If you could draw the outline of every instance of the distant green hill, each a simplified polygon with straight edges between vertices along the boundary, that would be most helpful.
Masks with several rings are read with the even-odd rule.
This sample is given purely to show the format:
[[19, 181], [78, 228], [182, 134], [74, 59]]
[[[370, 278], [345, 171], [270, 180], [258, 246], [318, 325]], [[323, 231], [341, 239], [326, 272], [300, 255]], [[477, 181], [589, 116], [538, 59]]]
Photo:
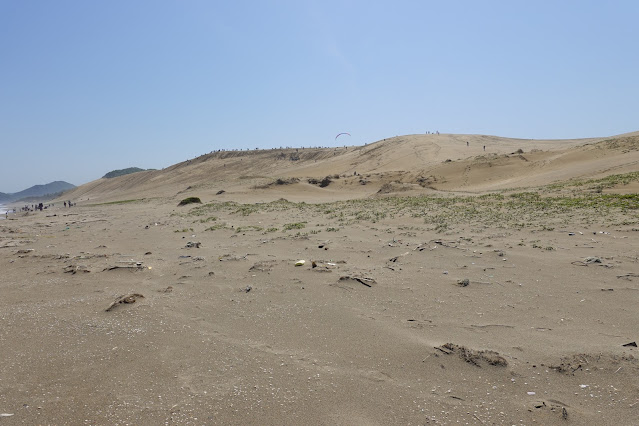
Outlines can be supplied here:
[[0, 193], [0, 202], [11, 202], [26, 199], [33, 200], [42, 199], [41, 201], [45, 199], [51, 199], [65, 191], [75, 188], [76, 186], [67, 182], [61, 181], [56, 181], [43, 185], [36, 185], [20, 192], [7, 194], [3, 193]]
[[16, 202], [22, 202], [26, 203], [35, 202], [43, 202], [55, 199], [62, 196], [65, 191], [58, 191], [60, 192], [50, 193], [38, 196], [27, 196], [12, 201]]
[[136, 167], [131, 167], [124, 169], [114, 170], [105, 174], [102, 178], [107, 178], [107, 179], [134, 173], [142, 171], [151, 170], [153, 169], [144, 169]]

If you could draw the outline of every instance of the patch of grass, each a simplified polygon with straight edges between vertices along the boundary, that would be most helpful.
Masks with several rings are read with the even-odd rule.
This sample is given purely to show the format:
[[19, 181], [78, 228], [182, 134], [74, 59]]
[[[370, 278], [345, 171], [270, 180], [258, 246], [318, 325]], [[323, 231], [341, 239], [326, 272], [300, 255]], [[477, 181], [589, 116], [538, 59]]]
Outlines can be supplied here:
[[258, 206], [256, 205], [252, 205], [246, 204], [244, 205], [240, 205], [234, 213], [239, 214], [243, 216], [247, 216], [258, 211]]
[[627, 185], [630, 183], [639, 181], [639, 172], [632, 172], [628, 173], [611, 175], [603, 178], [595, 179], [576, 179], [549, 185], [543, 188], [544, 189], [551, 192], [569, 189], [593, 190], [596, 192], [600, 192], [604, 189], [611, 188], [622, 185]]
[[188, 214], [192, 216], [202, 216], [207, 215], [211, 212], [220, 211], [224, 210], [236, 205], [236, 203], [230, 202], [217, 203], [209, 203], [201, 206], [197, 206], [191, 209]]
[[306, 227], [306, 222], [300, 222], [296, 223], [289, 223], [284, 225], [283, 227], [283, 231], [285, 231], [295, 229], [302, 229]]
[[247, 225], [249, 226], [240, 226], [236, 228], [236, 233], [239, 233], [249, 231], [261, 231], [265, 228], [263, 228], [259, 226], [251, 225]]
[[214, 216], [210, 216], [205, 219], [201, 219], [200, 218], [199, 223], [207, 223], [213, 221], [217, 221], [218, 219], [218, 218]]
[[[336, 232], [342, 227], [355, 223], [375, 223], [385, 218], [406, 219], [405, 230], [409, 231], [409, 224], [425, 223], [429, 228], [417, 227], [422, 230], [429, 229], [441, 232], [449, 232], [458, 228], [484, 230], [487, 224], [503, 229], [557, 230], [569, 223], [579, 223], [585, 226], [611, 224], [633, 225], [639, 223], [639, 194], [605, 194], [591, 191], [576, 193], [551, 193], [544, 189], [520, 191], [513, 193], [494, 193], [478, 196], [426, 195], [420, 196], [373, 198], [313, 204], [295, 203], [283, 199], [269, 203], [243, 204], [232, 202], [216, 202], [194, 207], [182, 216], [202, 216], [201, 224], [213, 221], [219, 216], [238, 214], [243, 216], [285, 212], [307, 218], [316, 217], [313, 227], [328, 232]], [[309, 226], [307, 222], [287, 223], [279, 228], [269, 227], [263, 233], [304, 229]], [[633, 174], [627, 174], [624, 180], [634, 179]], [[611, 183], [614, 178], [608, 178]]]
[[205, 229], [205, 231], [213, 231], [221, 229], [231, 229], [227, 226], [226, 222], [222, 222], [214, 225]]
[[447, 231], [450, 229], [449, 224], [445, 223], [440, 223], [435, 226], [435, 231], [439, 233]]
[[193, 232], [193, 228], [184, 228], [180, 230], [175, 230], [174, 233], [179, 233], [183, 232], [184, 233], [189, 232]]

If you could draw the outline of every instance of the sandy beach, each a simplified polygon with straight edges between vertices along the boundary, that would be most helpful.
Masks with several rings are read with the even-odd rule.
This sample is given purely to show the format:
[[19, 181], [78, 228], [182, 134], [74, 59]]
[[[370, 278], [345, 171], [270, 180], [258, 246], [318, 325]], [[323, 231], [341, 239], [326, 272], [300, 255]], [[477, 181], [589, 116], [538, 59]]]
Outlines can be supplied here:
[[[519, 140], [478, 135], [408, 135], [359, 147], [213, 152], [167, 168], [91, 182], [67, 193], [46, 211], [11, 214], [0, 222], [0, 360], [0, 425], [128, 424], [417, 425], [431, 424], [550, 425], [635, 425], [639, 416], [639, 318], [636, 311], [639, 298], [638, 134], [568, 141]], [[178, 204], [189, 197], [198, 197], [202, 203]], [[65, 209], [62, 199], [78, 203]]]

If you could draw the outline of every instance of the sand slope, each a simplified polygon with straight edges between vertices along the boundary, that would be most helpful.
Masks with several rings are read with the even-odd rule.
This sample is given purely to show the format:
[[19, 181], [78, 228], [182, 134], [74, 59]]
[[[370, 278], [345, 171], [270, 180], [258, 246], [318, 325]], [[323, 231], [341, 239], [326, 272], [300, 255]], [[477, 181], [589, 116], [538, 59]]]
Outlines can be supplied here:
[[[634, 133], [607, 138], [572, 140], [525, 140], [476, 135], [412, 135], [393, 138], [358, 147], [311, 149], [294, 149], [216, 152], [160, 170], [143, 172], [111, 179], [100, 179], [80, 187], [64, 196], [76, 200], [107, 201], [155, 197], [172, 197], [186, 192], [189, 187], [210, 198], [222, 189], [235, 195], [247, 193], [270, 200], [277, 199], [280, 191], [286, 196], [293, 192], [307, 200], [364, 197], [375, 194], [383, 187], [385, 193], [410, 191], [427, 192], [432, 189], [453, 192], [472, 192], [476, 193], [513, 188], [527, 188], [578, 178], [595, 178], [637, 170], [639, 162], [639, 135]], [[304, 185], [308, 178], [322, 179], [327, 176], [339, 176], [343, 181], [333, 183], [319, 192]], [[282, 185], [269, 185], [279, 178], [300, 178], [300, 184], [293, 190]]]

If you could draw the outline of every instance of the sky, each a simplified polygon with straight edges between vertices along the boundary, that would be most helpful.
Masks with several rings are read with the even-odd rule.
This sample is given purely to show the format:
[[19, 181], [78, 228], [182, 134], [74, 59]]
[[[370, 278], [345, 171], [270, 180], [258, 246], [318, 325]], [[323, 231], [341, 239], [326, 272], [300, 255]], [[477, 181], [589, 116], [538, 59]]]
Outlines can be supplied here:
[[[479, 1], [274, 0], [234, 1], [194, 0], [0, 0], [0, 192], [14, 192], [60, 179], [78, 185], [97, 179], [112, 170], [130, 167], [161, 168], [219, 149], [360, 145], [393, 136], [438, 131], [442, 133], [483, 134], [521, 138], [552, 139], [610, 136], [639, 130], [639, 24], [639, 1], [591, 0]], [[334, 140], [340, 131], [352, 134]]]

